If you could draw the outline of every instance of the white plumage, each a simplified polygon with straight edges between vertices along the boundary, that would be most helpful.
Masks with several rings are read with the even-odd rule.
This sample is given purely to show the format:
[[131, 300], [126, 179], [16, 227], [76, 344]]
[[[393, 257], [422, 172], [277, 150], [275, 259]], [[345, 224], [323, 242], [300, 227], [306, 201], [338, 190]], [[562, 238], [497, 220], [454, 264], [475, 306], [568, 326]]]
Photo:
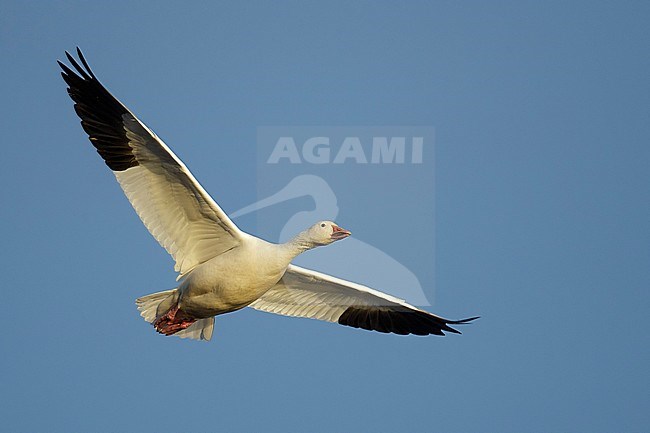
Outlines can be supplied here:
[[320, 221], [282, 245], [270, 243], [240, 231], [197, 181], [186, 167], [160, 139], [102, 86], [89, 67], [81, 52], [77, 49], [82, 66], [66, 51], [66, 56], [76, 71], [59, 62], [77, 113], [92, 143], [114, 174], [129, 200], [149, 231], [174, 259], [179, 282], [178, 288], [141, 297], [136, 302], [143, 318], [154, 325], [158, 332], [183, 338], [211, 340], [215, 316], [250, 306], [256, 309], [282, 315], [317, 319], [365, 329], [401, 334], [444, 335], [443, 331], [459, 333], [448, 325], [467, 323], [475, 318], [451, 321], [417, 308], [399, 299], [361, 285], [292, 265], [291, 260], [304, 251], [345, 238], [351, 234], [330, 221]]

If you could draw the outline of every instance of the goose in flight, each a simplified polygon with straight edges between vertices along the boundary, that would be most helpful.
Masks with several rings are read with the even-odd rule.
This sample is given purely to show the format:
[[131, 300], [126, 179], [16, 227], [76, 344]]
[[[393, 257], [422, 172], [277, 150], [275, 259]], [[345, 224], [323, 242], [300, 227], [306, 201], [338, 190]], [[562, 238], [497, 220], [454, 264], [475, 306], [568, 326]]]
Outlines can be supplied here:
[[442, 335], [446, 332], [460, 333], [450, 326], [470, 322], [477, 317], [453, 321], [414, 307], [399, 299], [367, 287], [290, 264], [293, 258], [310, 249], [327, 245], [350, 236], [350, 232], [329, 221], [318, 222], [284, 243], [274, 244], [241, 231], [204, 189], [171, 149], [100, 83], [77, 47], [77, 53], [81, 65], [66, 51], [66, 56], [75, 71], [59, 61], [69, 93], [82, 126], [96, 150], [113, 173], [137, 213], [149, 231], [174, 259], [179, 283], [176, 288], [140, 297], [135, 301], [141, 316], [161, 334], [203, 340], [211, 340], [215, 316], [236, 311], [248, 306], [263, 311], [289, 316], [311, 318], [385, 333], [425, 335]]

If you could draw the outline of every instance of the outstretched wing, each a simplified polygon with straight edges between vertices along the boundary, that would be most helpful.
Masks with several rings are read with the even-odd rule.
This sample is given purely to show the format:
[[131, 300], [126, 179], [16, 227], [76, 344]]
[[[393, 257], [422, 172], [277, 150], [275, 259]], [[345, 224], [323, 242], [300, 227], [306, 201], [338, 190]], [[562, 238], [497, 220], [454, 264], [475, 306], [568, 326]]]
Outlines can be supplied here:
[[249, 307], [268, 312], [288, 316], [303, 317], [338, 323], [343, 325], [386, 333], [426, 335], [445, 335], [444, 332], [461, 333], [447, 325], [468, 323], [478, 317], [455, 321], [443, 318], [408, 304], [404, 301], [361, 285], [293, 265], [290, 265], [281, 280], [271, 289]]
[[63, 63], [58, 62], [63, 71], [62, 76], [68, 86], [68, 93], [75, 103], [74, 108], [91, 142], [108, 167], [112, 170], [129, 200], [149, 231], [176, 261], [175, 270], [180, 273], [179, 278], [186, 274], [198, 265], [241, 244], [243, 234], [202, 187], [176, 155], [146, 126], [105, 88], [94, 75], [78, 47], [77, 53], [83, 67], [66, 51], [66, 55], [76, 73]]

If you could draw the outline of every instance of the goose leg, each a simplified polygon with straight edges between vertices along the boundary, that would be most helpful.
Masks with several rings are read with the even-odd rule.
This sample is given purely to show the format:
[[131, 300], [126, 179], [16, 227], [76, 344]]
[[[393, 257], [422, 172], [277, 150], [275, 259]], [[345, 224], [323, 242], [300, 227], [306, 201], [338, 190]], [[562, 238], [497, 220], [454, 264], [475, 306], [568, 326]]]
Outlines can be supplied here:
[[176, 303], [164, 314], [155, 320], [153, 324], [157, 332], [168, 336], [187, 328], [197, 321], [195, 319], [187, 316], [180, 310], [178, 304]]

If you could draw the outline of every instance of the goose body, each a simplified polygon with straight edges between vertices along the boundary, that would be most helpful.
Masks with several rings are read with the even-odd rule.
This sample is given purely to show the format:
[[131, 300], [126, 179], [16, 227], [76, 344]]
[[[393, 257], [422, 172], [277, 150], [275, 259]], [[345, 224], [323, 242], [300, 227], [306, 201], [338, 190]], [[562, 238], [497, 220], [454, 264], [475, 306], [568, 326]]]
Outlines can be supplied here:
[[204, 318], [235, 311], [249, 305], [263, 295], [281, 279], [292, 259], [299, 253], [291, 244], [274, 244], [246, 234], [240, 247], [232, 249], [200, 265], [182, 281], [178, 289], [180, 293], [179, 307], [195, 317]]
[[428, 335], [444, 335], [443, 331], [460, 333], [448, 325], [466, 323], [476, 318], [453, 321], [438, 316], [410, 305], [404, 301], [364, 286], [293, 265], [291, 261], [298, 255], [313, 248], [330, 244], [349, 236], [350, 232], [329, 221], [319, 221], [283, 244], [271, 243], [241, 231], [203, 188], [169, 147], [108, 91], [96, 78], [81, 52], [77, 49], [80, 64], [66, 51], [66, 56], [75, 71], [59, 61], [60, 66], [77, 114], [92, 144], [114, 174], [129, 200], [149, 231], [174, 259], [179, 282], [177, 288], [137, 298], [136, 304], [143, 318], [154, 325], [159, 333], [209, 341], [213, 333], [214, 317], [248, 307], [281, 315], [312, 318], [385, 333]]

